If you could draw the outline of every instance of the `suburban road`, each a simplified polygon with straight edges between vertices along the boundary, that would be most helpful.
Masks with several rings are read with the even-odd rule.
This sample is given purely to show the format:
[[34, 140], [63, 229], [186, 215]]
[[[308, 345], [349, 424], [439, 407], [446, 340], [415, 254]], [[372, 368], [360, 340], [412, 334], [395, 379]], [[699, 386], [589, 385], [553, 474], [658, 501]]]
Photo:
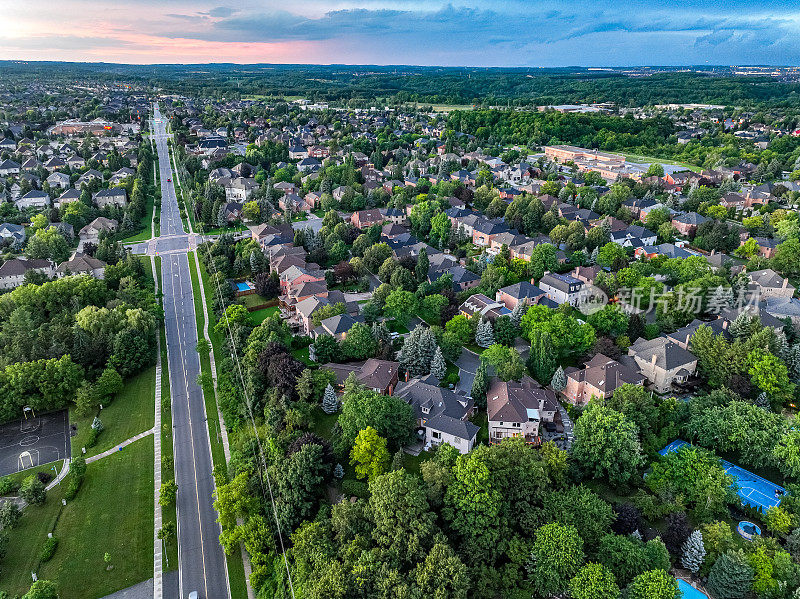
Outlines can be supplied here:
[[230, 597], [225, 557], [219, 542], [220, 531], [212, 495], [215, 488], [212, 472], [213, 464], [203, 394], [197, 382], [200, 366], [196, 345], [198, 337], [188, 255], [190, 240], [183, 227], [173, 183], [166, 132], [167, 121], [163, 119], [157, 103], [154, 108], [153, 126], [158, 157], [162, 193], [160, 227], [160, 237], [152, 241], [151, 250], [161, 255], [163, 302], [164, 307], [174, 439], [174, 459], [175, 477], [178, 488], [177, 501], [180, 599], [186, 599], [191, 591], [196, 591], [201, 599], [224, 599]]

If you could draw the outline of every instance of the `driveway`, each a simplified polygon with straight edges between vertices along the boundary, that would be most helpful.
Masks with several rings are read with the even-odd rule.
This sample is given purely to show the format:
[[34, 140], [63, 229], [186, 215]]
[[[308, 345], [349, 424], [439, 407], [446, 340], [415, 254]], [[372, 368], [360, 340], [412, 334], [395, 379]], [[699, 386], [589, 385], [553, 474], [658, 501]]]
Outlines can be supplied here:
[[456, 389], [468, 395], [471, 393], [473, 381], [478, 368], [480, 364], [480, 356], [477, 354], [465, 348], [464, 348], [455, 363], [459, 370], [459, 375], [460, 379]]

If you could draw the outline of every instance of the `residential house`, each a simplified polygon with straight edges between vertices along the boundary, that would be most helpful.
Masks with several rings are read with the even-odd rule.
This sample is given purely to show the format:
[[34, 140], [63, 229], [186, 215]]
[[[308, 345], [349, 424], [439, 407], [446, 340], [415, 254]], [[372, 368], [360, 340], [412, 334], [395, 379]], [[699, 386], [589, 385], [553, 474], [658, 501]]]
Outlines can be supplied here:
[[323, 365], [322, 368], [330, 370], [336, 374], [338, 386], [343, 386], [350, 374], [354, 373], [357, 381], [367, 388], [383, 395], [391, 396], [398, 383], [399, 363], [390, 361], [371, 358], [362, 363], [348, 364], [336, 364], [332, 363]]
[[643, 385], [646, 378], [636, 369], [625, 365], [602, 354], [598, 353], [585, 364], [583, 369], [568, 367], [565, 371], [567, 382], [566, 388], [561, 392], [572, 405], [585, 406], [592, 397], [603, 400], [612, 396], [615, 390], [624, 384]]
[[641, 372], [650, 382], [658, 392], [665, 393], [669, 391], [674, 383], [683, 384], [687, 382], [691, 376], [695, 374], [697, 366], [697, 357], [690, 352], [664, 337], [658, 337], [651, 340], [639, 339], [628, 349], [628, 355], [632, 357]]
[[332, 336], [338, 341], [343, 341], [350, 330], [357, 322], [363, 323], [364, 319], [360, 316], [352, 316], [348, 314], [341, 314], [324, 319], [320, 323], [320, 325], [312, 330], [312, 335], [315, 339], [322, 335], [327, 334]]
[[497, 292], [495, 297], [496, 301], [502, 303], [508, 310], [513, 311], [519, 303], [523, 303], [528, 306], [539, 303], [546, 295], [544, 291], [530, 282], [523, 281], [518, 283], [501, 288]]
[[731, 337], [728, 331], [728, 322], [724, 319], [718, 318], [711, 321], [703, 321], [696, 319], [689, 324], [665, 335], [667, 339], [684, 349], [689, 350], [692, 338], [700, 326], [707, 326], [711, 328], [713, 333], [717, 335], [722, 335], [727, 338]]
[[791, 298], [795, 292], [795, 287], [790, 284], [787, 278], [784, 278], [772, 269], [764, 269], [746, 273], [752, 285], [752, 290], [756, 293], [760, 299], [775, 298]]
[[67, 204], [80, 200], [80, 193], [77, 189], [73, 188], [69, 188], [60, 195], [55, 201], [55, 206], [59, 208]]
[[80, 240], [85, 243], [98, 243], [100, 234], [103, 233], [115, 233], [118, 227], [118, 222], [114, 219], [110, 219], [103, 217], [98, 217], [82, 228], [79, 233]]
[[56, 270], [56, 274], [59, 278], [70, 275], [77, 275], [86, 274], [98, 279], [103, 279], [106, 263], [91, 256], [80, 253], [76, 253], [71, 259], [60, 264]]
[[455, 292], [461, 291], [475, 287], [479, 285], [481, 280], [479, 276], [459, 265], [455, 265], [444, 269], [431, 269], [428, 274], [428, 280], [431, 284], [436, 281], [444, 275], [449, 273], [452, 277], [452, 287]]
[[35, 190], [31, 190], [23, 196], [14, 201], [18, 209], [23, 210], [30, 208], [44, 208], [50, 206], [51, 201], [49, 196], [46, 192]]
[[238, 177], [228, 180], [220, 180], [220, 184], [224, 186], [226, 201], [231, 202], [246, 203], [252, 194], [260, 186], [251, 178]]
[[70, 176], [64, 173], [60, 172], [53, 172], [46, 178], [46, 182], [48, 183], [51, 188], [55, 188], [66, 189], [70, 187]]
[[120, 207], [123, 207], [127, 205], [127, 192], [125, 188], [119, 187], [113, 187], [115, 188], [101, 189], [93, 195], [93, 201], [96, 206], [101, 209], [107, 206], [112, 205]]
[[437, 446], [444, 443], [448, 443], [464, 455], [473, 449], [480, 428], [469, 420], [474, 410], [474, 405], [471, 399], [440, 387], [435, 377], [429, 375], [423, 378], [414, 378], [407, 382], [398, 383], [394, 394], [410, 405], [414, 410], [418, 426], [423, 430], [425, 447]]
[[0, 226], [0, 239], [4, 240], [8, 240], [12, 247], [17, 248], [21, 247], [24, 243], [26, 239], [25, 229], [23, 225], [8, 223], [2, 223]]
[[695, 212], [689, 212], [676, 215], [672, 218], [671, 224], [681, 235], [690, 237], [696, 234], [698, 227], [709, 220], [709, 219]]
[[489, 439], [493, 443], [497, 443], [508, 437], [523, 437], [527, 443], [540, 444], [539, 430], [541, 423], [554, 421], [558, 403], [554, 391], [543, 388], [530, 377], [524, 376], [520, 382], [493, 380], [487, 392], [487, 404]]
[[539, 287], [546, 295], [551, 300], [560, 305], [566, 303], [574, 306], [578, 305], [586, 293], [587, 289], [583, 281], [576, 278], [570, 275], [546, 272], [539, 282]]
[[379, 209], [374, 208], [372, 209], [363, 210], [352, 213], [351, 222], [357, 229], [365, 229], [377, 224], [380, 224], [385, 220]]
[[459, 313], [469, 318], [476, 314], [493, 322], [502, 315], [506, 314], [510, 315], [511, 311], [501, 301], [495, 301], [483, 294], [474, 294], [469, 297], [463, 302], [459, 308]]
[[55, 277], [55, 265], [50, 260], [40, 259], [28, 259], [23, 257], [9, 259], [0, 266], [0, 289], [12, 289], [24, 284], [26, 273], [30, 271], [41, 273], [50, 278]]

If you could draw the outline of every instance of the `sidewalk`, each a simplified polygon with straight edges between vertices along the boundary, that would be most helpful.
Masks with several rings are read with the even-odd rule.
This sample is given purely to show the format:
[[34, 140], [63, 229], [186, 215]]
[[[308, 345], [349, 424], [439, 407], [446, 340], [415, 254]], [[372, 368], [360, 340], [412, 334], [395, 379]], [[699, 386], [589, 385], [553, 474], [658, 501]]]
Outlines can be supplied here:
[[153, 428], [149, 430], [142, 432], [103, 452], [90, 457], [86, 458], [86, 463], [89, 464], [123, 449], [132, 443], [148, 436], [154, 433], [155, 429]]

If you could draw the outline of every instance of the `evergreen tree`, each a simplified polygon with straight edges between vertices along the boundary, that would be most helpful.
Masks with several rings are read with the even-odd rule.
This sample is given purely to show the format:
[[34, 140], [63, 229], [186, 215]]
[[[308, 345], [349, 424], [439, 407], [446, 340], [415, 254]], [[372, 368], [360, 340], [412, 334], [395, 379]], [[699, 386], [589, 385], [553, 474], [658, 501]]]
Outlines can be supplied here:
[[322, 406], [323, 411], [327, 414], [332, 414], [338, 411], [339, 403], [335, 391], [329, 382], [324, 392]]
[[741, 338], [750, 334], [752, 330], [752, 320], [747, 311], [742, 311], [730, 324], [728, 331], [735, 338]]
[[512, 311], [510, 317], [512, 324], [517, 328], [519, 328], [521, 323], [521, 319], [527, 310], [528, 306], [524, 301], [519, 301]]
[[471, 392], [471, 396], [475, 402], [480, 407], [485, 406], [486, 402], [486, 394], [489, 387], [489, 379], [487, 369], [485, 362], [481, 361], [473, 381]]
[[755, 405], [762, 408], [770, 410], [771, 403], [768, 396], [764, 391], [758, 394], [755, 400]]
[[788, 353], [786, 363], [790, 378], [795, 381], [800, 381], [800, 342], [792, 346]]
[[702, 565], [706, 555], [701, 532], [698, 530], [694, 530], [683, 544], [682, 549], [681, 562], [683, 566], [694, 574], [698, 573]]
[[406, 338], [400, 353], [400, 362], [402, 367], [410, 372], [415, 376], [425, 375], [430, 373], [431, 366], [437, 347], [436, 339], [434, 333], [429, 329], [422, 325], [418, 325]]
[[598, 247], [595, 247], [592, 252], [589, 259], [589, 263], [592, 265], [596, 264], [597, 262], [599, 251]]
[[491, 322], [487, 319], [482, 318], [477, 327], [475, 339], [477, 345], [483, 348], [487, 348], [494, 344], [494, 334]]
[[639, 338], [644, 338], [645, 334], [645, 330], [644, 323], [641, 316], [638, 314], [632, 314], [629, 320], [627, 334], [632, 344]]
[[754, 574], [746, 556], [743, 551], [736, 551], [730, 550], [720, 556], [714, 564], [709, 573], [707, 588], [716, 599], [742, 599], [751, 588]]
[[415, 273], [417, 281], [421, 282], [426, 280], [428, 275], [428, 271], [430, 267], [430, 263], [427, 252], [424, 248], [420, 250], [415, 268]]
[[554, 391], [559, 392], [566, 388], [567, 380], [563, 368], [559, 365], [554, 374], [551, 381], [551, 386]]
[[538, 330], [534, 330], [530, 353], [527, 365], [531, 373], [540, 383], [545, 384], [552, 379], [556, 366], [555, 358], [550, 343], [550, 338], [548, 333]]
[[339, 463], [337, 463], [335, 467], [333, 472], [333, 476], [338, 480], [341, 480], [344, 476], [344, 470], [343, 466]]
[[398, 449], [394, 454], [392, 459], [391, 468], [392, 471], [401, 470], [403, 469], [403, 449]]
[[431, 369], [430, 373], [434, 376], [441, 381], [445, 378], [446, 374], [447, 367], [443, 356], [441, 350], [441, 348], [437, 346], [431, 365]]

